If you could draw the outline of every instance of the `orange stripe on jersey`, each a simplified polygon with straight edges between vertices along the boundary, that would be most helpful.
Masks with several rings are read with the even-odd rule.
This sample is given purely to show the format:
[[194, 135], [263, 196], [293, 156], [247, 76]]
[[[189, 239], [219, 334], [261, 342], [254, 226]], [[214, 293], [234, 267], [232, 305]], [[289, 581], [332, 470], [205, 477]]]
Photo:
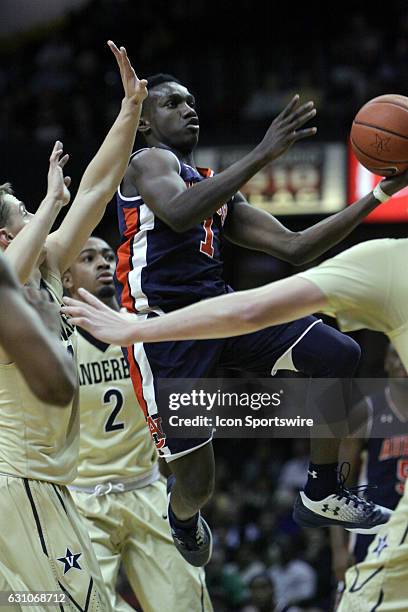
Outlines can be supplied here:
[[119, 248], [117, 252], [117, 259], [116, 276], [123, 289], [121, 296], [121, 305], [129, 310], [135, 310], [128, 279], [128, 275], [132, 268], [131, 261], [131, 248], [133, 237], [138, 233], [138, 226], [139, 214], [137, 208], [126, 208], [123, 210], [126, 226], [124, 237], [128, 239]]
[[134, 390], [138, 401], [143, 411], [145, 418], [149, 416], [147, 404], [144, 398], [143, 394], [142, 377], [138, 366], [134, 356], [133, 350], [133, 346], [127, 347], [127, 355], [129, 366], [129, 370]]

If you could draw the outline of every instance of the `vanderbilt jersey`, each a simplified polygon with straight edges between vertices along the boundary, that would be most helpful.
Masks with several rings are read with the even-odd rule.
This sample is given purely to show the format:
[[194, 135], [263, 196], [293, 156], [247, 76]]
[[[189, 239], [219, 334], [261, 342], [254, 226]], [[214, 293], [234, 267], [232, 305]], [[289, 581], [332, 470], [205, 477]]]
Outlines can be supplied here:
[[83, 330], [78, 330], [78, 369], [80, 389], [80, 457], [78, 469], [78, 476], [73, 485], [80, 487], [92, 487], [99, 483], [143, 478], [148, 476], [156, 466], [157, 454], [142, 412], [135, 397], [127, 363], [120, 348], [102, 343]]
[[[76, 400], [64, 407], [47, 405], [33, 395], [15, 364], [0, 364], [0, 473], [21, 477], [42, 480], [57, 484], [68, 484], [75, 478], [79, 445], [79, 420], [78, 405]], [[60, 277], [48, 272], [41, 284], [48, 293], [51, 301], [61, 305], [62, 287]], [[62, 314], [61, 319], [61, 339], [71, 354], [75, 353], [75, 329]]]

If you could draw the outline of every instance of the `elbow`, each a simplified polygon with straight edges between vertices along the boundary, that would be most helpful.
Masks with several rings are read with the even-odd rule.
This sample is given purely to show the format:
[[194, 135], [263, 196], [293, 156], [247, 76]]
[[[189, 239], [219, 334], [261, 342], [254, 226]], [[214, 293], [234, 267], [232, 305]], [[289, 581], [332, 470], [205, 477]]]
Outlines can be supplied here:
[[292, 246], [288, 254], [288, 258], [287, 259], [290, 264], [294, 266], [301, 266], [313, 260], [313, 255], [310, 250], [309, 246], [302, 241], [299, 234], [296, 239], [292, 241]]

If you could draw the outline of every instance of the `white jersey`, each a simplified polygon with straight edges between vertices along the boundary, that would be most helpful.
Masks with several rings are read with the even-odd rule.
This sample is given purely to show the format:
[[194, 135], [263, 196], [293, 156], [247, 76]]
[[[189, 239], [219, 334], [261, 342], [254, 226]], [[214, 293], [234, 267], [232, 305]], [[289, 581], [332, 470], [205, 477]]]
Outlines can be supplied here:
[[[64, 407], [45, 404], [32, 393], [14, 362], [9, 364], [0, 364], [0, 473], [26, 478], [42, 480], [57, 484], [69, 484], [75, 478], [79, 447], [79, 415], [77, 399]], [[54, 303], [61, 304], [62, 292], [62, 284], [59, 276], [49, 273], [44, 278], [43, 286]], [[61, 337], [69, 352], [74, 355], [76, 331], [63, 314], [61, 320]]]
[[128, 365], [120, 348], [102, 343], [83, 330], [78, 331], [78, 368], [80, 388], [80, 457], [77, 478], [73, 485], [83, 488], [93, 487], [99, 483], [132, 480], [146, 481], [153, 473], [157, 474], [157, 454], [141, 409], [137, 401], [130, 378]]

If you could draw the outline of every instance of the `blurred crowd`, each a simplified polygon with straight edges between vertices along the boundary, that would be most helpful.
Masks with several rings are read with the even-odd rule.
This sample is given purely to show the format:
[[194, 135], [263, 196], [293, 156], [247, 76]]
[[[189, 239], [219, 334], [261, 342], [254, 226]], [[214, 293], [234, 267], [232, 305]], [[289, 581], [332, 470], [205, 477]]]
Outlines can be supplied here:
[[293, 12], [275, 3], [259, 2], [255, 7], [247, 0], [235, 0], [233, 9], [226, 11], [212, 0], [172, 1], [91, 0], [84, 8], [72, 13], [50, 28], [0, 42], [0, 100], [1, 140], [33, 138], [39, 144], [66, 137], [76, 142], [92, 143], [102, 135], [117, 110], [117, 101], [120, 91], [115, 65], [104, 43], [109, 37], [126, 46], [139, 72], [144, 76], [160, 71], [173, 73], [188, 84], [198, 96], [199, 110], [204, 122], [203, 140], [213, 143], [245, 142], [264, 129], [265, 123], [279, 111], [293, 91], [300, 91], [305, 98], [314, 98], [319, 111], [319, 127], [322, 138], [344, 139], [353, 115], [362, 103], [376, 95], [387, 92], [406, 93], [408, 80], [408, 13], [405, 2], [391, 0], [385, 23], [383, 12], [365, 8], [362, 2], [353, 2], [353, 12], [341, 6], [319, 7], [318, 11], [300, 6]]

